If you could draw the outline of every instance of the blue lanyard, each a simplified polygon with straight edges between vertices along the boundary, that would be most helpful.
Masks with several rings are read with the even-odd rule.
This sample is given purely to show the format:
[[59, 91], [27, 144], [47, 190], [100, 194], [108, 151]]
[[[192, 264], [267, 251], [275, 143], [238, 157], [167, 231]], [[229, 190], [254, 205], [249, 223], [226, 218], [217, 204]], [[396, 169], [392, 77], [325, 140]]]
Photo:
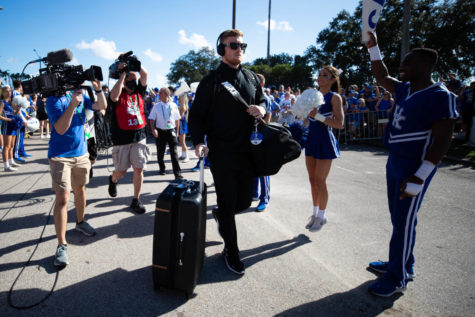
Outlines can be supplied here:
[[166, 121], [168, 121], [171, 117], [171, 104], [170, 106], [167, 102], [166, 105], [164, 102], [164, 106], [169, 105], [169, 117], [165, 120], [165, 113], [163, 107], [163, 105], [161, 108], [164, 120]]
[[[74, 113], [77, 114], [84, 126], [86, 123], [86, 119], [84, 101], [84, 96], [82, 101], [80, 105], [75, 107]], [[68, 106], [71, 101], [72, 97], [73, 96], [69, 93], [68, 94], [67, 92], [66, 97], [69, 102], [68, 103]]]

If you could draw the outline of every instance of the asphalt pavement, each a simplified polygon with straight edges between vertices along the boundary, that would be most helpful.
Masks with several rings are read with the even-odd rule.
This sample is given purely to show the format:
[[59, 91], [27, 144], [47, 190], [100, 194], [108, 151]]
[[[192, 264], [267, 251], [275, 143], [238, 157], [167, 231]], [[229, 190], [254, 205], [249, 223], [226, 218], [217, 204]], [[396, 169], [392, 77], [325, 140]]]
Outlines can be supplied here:
[[[110, 198], [107, 192], [108, 176], [113, 168], [110, 153], [101, 155], [94, 167], [94, 176], [87, 188], [87, 220], [98, 231], [95, 237], [87, 237], [74, 230], [75, 213], [72, 198], [70, 204], [67, 236], [70, 265], [59, 272], [53, 265], [53, 256], [57, 244], [52, 215], [54, 201], [47, 157], [47, 140], [34, 136], [26, 141], [26, 149], [33, 157], [15, 173], [0, 172], [0, 316], [275, 316], [472, 316], [475, 309], [475, 216], [475, 168], [444, 162], [433, 180], [419, 213], [417, 231], [415, 277], [404, 294], [382, 299], [369, 294], [366, 288], [378, 277], [366, 269], [369, 261], [387, 258], [391, 227], [386, 199], [385, 174], [386, 150], [369, 146], [351, 145], [341, 147], [342, 157], [334, 161], [328, 180], [330, 198], [327, 210], [328, 222], [320, 232], [312, 233], [304, 228], [312, 209], [310, 190], [303, 156], [283, 167], [279, 174], [271, 177], [271, 197], [269, 206], [263, 213], [257, 213], [251, 208], [237, 216], [238, 239], [247, 274], [241, 277], [227, 271], [220, 253], [224, 247], [210, 212], [217, 202], [210, 172], [205, 170], [205, 181], [209, 184], [207, 228], [204, 267], [193, 297], [187, 300], [181, 292], [169, 290], [154, 291], [152, 277], [152, 242], [155, 201], [158, 195], [173, 178], [169, 156], [165, 156], [168, 174], [159, 176], [155, 146], [152, 140], [148, 142], [154, 152], [145, 174], [141, 197], [148, 211], [142, 215], [136, 215], [128, 209], [133, 194], [132, 171], [119, 182], [117, 198]], [[186, 178], [198, 181], [198, 173], [191, 172], [197, 161], [190, 149], [192, 160], [181, 165]], [[42, 303], [30, 309], [14, 309], [9, 305], [28, 306], [47, 297], [53, 288], [53, 293]]]

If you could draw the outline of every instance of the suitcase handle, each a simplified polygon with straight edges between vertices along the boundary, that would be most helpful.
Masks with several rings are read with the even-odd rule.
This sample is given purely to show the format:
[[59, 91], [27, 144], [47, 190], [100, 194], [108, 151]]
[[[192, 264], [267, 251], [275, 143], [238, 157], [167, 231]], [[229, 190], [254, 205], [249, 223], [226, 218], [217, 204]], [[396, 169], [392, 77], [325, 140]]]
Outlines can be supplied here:
[[183, 266], [183, 248], [184, 236], [185, 236], [184, 232], [180, 232], [180, 236], [179, 251], [179, 259], [178, 264], [179, 266]]
[[200, 168], [199, 185], [199, 189], [200, 193], [203, 193], [204, 187], [204, 155], [205, 151], [203, 149], [200, 154], [199, 161]]

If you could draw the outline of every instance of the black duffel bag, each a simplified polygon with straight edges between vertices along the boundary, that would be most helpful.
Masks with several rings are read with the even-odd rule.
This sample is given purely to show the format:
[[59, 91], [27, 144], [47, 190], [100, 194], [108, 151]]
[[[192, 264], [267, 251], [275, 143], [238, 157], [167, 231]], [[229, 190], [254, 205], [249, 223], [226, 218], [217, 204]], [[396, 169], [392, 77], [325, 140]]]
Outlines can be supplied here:
[[[299, 143], [293, 139], [290, 131], [280, 124], [276, 123], [266, 123], [263, 119], [259, 119], [257, 130], [262, 134], [262, 141], [258, 144], [251, 143], [251, 149], [254, 166], [254, 170], [255, 176], [268, 176], [276, 174], [284, 164], [289, 162], [299, 157], [301, 152], [301, 147]], [[225, 81], [220, 84], [240, 103], [247, 109], [250, 107], [231, 83]], [[243, 68], [243, 70], [246, 76], [252, 77], [250, 72]], [[256, 89], [260, 89], [256, 82]]]
[[284, 164], [298, 158], [301, 152], [301, 147], [299, 143], [293, 139], [289, 130], [280, 124], [276, 123], [268, 123], [260, 122], [257, 129], [262, 134], [263, 138], [262, 142], [258, 145], [252, 144], [251, 146], [252, 156], [254, 164], [254, 171], [257, 176], [268, 176], [276, 174]]

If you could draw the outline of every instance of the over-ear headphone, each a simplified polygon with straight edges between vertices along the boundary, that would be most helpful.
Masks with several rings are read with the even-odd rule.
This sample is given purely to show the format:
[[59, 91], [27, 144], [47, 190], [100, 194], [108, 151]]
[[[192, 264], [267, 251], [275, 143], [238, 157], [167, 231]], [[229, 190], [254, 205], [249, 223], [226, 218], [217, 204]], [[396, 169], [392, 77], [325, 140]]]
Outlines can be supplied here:
[[216, 43], [217, 48], [217, 52], [220, 56], [224, 56], [225, 54], [225, 45], [221, 43], [221, 38], [224, 33], [223, 31], [218, 37]]

